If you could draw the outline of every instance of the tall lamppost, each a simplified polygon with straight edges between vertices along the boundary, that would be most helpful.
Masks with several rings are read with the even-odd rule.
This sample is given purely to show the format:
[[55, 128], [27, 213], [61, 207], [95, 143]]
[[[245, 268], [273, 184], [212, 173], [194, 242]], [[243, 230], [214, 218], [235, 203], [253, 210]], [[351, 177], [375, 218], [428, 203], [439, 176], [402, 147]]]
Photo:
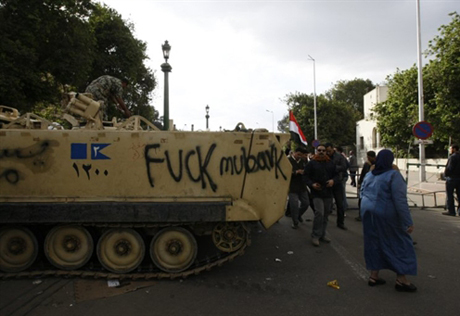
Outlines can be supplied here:
[[162, 45], [163, 55], [165, 59], [165, 64], [164, 62], [161, 66], [161, 70], [165, 73], [164, 94], [164, 130], [169, 130], [169, 88], [168, 73], [171, 72], [172, 68], [168, 62], [169, 55], [170, 53], [171, 47], [168, 43], [168, 41], [164, 41], [166, 42]]
[[[418, 77], [418, 93], [419, 115], [419, 121], [424, 121], [424, 111], [423, 78], [423, 69], [421, 53], [421, 33], [420, 10], [420, 1], [418, 0], [416, 2], [417, 30], [417, 55]], [[419, 174], [419, 178], [420, 182], [426, 182], [425, 161], [426, 163], [425, 154], [425, 145], [422, 140], [419, 145], [419, 155], [420, 163]]]
[[316, 84], [315, 65], [315, 59], [308, 55], [309, 59], [313, 61], [313, 70], [314, 88], [314, 136], [315, 140], [318, 140], [317, 133], [317, 115], [316, 96]]
[[206, 117], [205, 115], [206, 121], [206, 130], [209, 130], [209, 110], [210, 108], [208, 104], [205, 108], [206, 112]]
[[274, 112], [267, 109], [266, 111], [269, 112], [273, 113], [272, 114], [272, 131], [274, 134]]

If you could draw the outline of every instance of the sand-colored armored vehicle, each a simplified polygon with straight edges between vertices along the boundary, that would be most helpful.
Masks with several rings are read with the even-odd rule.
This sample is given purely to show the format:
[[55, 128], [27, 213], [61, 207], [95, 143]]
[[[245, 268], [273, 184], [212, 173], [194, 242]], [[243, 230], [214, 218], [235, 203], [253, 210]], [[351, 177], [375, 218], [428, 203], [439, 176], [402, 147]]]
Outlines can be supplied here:
[[[13, 119], [5, 119], [0, 131], [0, 278], [24, 276], [68, 275], [72, 276], [136, 278], [184, 277], [226, 262], [243, 253], [249, 242], [249, 229], [252, 223], [260, 223], [267, 229], [283, 215], [291, 173], [291, 167], [281, 148], [288, 135], [277, 135], [263, 131], [199, 132], [161, 131], [142, 117], [134, 116], [124, 122], [107, 127], [99, 120], [98, 103], [76, 93], [68, 104], [66, 118], [73, 126], [65, 129], [33, 114], [18, 115]], [[11, 108], [2, 107], [9, 117], [14, 116]]]

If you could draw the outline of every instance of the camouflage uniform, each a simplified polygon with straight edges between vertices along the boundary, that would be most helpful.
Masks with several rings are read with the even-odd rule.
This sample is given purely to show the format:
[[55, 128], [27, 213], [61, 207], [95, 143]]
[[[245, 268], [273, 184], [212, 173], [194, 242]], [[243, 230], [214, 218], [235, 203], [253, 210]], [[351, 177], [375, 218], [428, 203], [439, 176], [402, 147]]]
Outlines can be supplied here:
[[123, 88], [121, 80], [111, 76], [105, 75], [92, 81], [85, 91], [87, 93], [91, 93], [94, 100], [99, 101], [103, 101], [104, 103], [102, 106], [101, 110], [104, 114], [104, 118], [107, 119], [107, 109], [108, 103], [112, 101], [111, 96], [116, 97], [122, 97], [123, 92]]

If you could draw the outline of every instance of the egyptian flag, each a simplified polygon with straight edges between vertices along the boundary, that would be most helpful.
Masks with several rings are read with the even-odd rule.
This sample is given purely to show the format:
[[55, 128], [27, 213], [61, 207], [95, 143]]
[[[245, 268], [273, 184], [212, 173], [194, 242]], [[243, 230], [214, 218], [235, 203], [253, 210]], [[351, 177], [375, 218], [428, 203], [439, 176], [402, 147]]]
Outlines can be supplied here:
[[300, 144], [301, 143], [307, 147], [308, 143], [301, 129], [292, 112], [293, 111], [289, 111], [289, 130], [291, 135], [291, 139]]

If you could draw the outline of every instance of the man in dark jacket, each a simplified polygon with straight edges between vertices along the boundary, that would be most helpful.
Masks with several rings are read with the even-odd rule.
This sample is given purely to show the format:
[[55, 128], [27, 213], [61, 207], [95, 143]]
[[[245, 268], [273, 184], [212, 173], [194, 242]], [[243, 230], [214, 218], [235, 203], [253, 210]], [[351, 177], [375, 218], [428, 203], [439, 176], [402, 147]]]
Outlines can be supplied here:
[[[457, 198], [460, 204], [460, 153], [458, 144], [450, 146], [451, 154], [446, 165], [445, 171], [446, 183], [447, 207], [447, 212], [441, 213], [444, 215], [455, 216], [456, 214], [455, 208], [454, 191], [456, 192]], [[457, 208], [457, 212], [460, 217], [460, 205]]]
[[356, 172], [358, 171], [358, 167], [357, 160], [356, 156], [355, 156], [353, 151], [349, 151], [349, 158], [348, 156], [349, 167], [351, 182], [351, 186], [356, 187], [356, 180], [355, 182], [356, 176]]
[[328, 217], [331, 211], [333, 194], [332, 189], [336, 182], [340, 182], [339, 177], [334, 164], [326, 153], [326, 147], [320, 144], [317, 148], [317, 153], [308, 163], [304, 172], [304, 180], [309, 187], [311, 192], [313, 203], [314, 217], [312, 235], [312, 243], [315, 247], [319, 247], [319, 240], [328, 243], [331, 241], [326, 235], [326, 230], [328, 221]]
[[337, 227], [347, 231], [347, 229], [344, 224], [344, 216], [345, 218], [344, 209], [344, 192], [345, 188], [343, 187], [342, 178], [346, 175], [347, 171], [347, 161], [345, 157], [341, 154], [335, 151], [333, 145], [330, 143], [326, 143], [325, 146], [327, 155], [331, 160], [335, 166], [335, 170], [339, 177], [338, 181], [334, 182], [334, 185], [332, 189], [334, 198], [337, 208]]
[[[303, 175], [305, 167], [305, 161], [302, 156], [308, 152], [304, 149], [299, 147], [295, 149], [295, 151], [289, 155], [288, 159], [292, 166], [292, 174], [289, 191], [289, 207], [291, 215], [292, 221], [292, 228], [297, 229], [299, 222], [302, 222], [302, 216], [309, 207], [309, 197], [306, 185], [303, 181]], [[300, 208], [299, 205], [299, 200], [300, 202]]]

